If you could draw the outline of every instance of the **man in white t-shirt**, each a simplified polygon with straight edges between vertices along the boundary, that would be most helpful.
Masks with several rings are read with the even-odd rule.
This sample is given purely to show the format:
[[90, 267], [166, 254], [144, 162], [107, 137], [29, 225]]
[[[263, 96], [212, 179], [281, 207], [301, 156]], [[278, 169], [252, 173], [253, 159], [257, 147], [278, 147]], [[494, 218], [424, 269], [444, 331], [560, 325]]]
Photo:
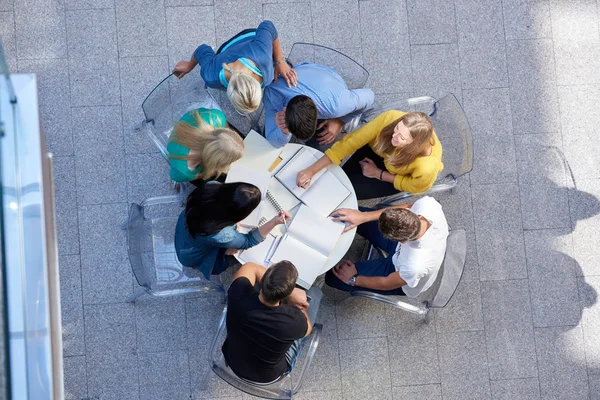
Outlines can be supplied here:
[[427, 290], [434, 282], [444, 258], [448, 233], [448, 225], [441, 206], [434, 198], [425, 196], [411, 205], [401, 205], [379, 210], [359, 209], [361, 210], [340, 209], [335, 211], [332, 216], [347, 223], [346, 231], [358, 225], [357, 232], [375, 245], [389, 254], [387, 258], [355, 263], [346, 260], [327, 273], [325, 280], [328, 285], [344, 291], [365, 290], [391, 295], [406, 295], [413, 298]]

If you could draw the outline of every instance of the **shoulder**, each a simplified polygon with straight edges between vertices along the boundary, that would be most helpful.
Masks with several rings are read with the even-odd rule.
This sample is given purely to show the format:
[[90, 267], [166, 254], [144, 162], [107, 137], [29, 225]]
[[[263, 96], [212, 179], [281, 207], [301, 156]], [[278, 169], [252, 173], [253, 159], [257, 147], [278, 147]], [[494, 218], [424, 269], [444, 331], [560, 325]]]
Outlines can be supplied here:
[[443, 218], [445, 221], [445, 216], [442, 207], [440, 203], [432, 197], [428, 196], [424, 196], [413, 204], [411, 211], [416, 214], [421, 215], [431, 222], [435, 224], [435, 222]]
[[239, 277], [232, 282], [228, 290], [228, 297], [231, 301], [231, 299], [238, 299], [246, 297], [254, 293], [255, 291], [254, 287], [246, 277]]

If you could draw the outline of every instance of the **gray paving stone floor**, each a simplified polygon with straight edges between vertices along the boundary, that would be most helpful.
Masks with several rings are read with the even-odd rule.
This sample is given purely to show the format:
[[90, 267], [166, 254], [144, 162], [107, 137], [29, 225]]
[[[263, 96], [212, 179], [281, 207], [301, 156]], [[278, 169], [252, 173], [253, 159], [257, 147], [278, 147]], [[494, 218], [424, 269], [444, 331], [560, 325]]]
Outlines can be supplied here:
[[[597, 0], [9, 0], [0, 0], [0, 35], [12, 71], [37, 73], [40, 111], [49, 149], [54, 155], [61, 279], [66, 399], [246, 399], [243, 395], [213, 380], [203, 390], [202, 377], [207, 368], [206, 351], [222, 306], [217, 298], [142, 299], [134, 304], [124, 301], [135, 290], [120, 224], [129, 202], [169, 192], [167, 166], [145, 138], [135, 136], [131, 126], [142, 119], [140, 101], [182, 57], [188, 57], [200, 42], [215, 46], [243, 28], [256, 26], [262, 19], [274, 20], [286, 53], [297, 40], [332, 46], [362, 62], [371, 73], [368, 86], [375, 90], [378, 103], [408, 96], [456, 94], [473, 126], [474, 171], [462, 179], [454, 193], [436, 196], [445, 208], [451, 226], [465, 228], [469, 242], [465, 274], [450, 305], [431, 314], [428, 320], [359, 299], [341, 303], [342, 296], [328, 288], [320, 317], [325, 327], [313, 368], [298, 399], [598, 399], [600, 391], [600, 251], [600, 107], [600, 6]], [[363, 242], [358, 239], [351, 256], [357, 255]]]

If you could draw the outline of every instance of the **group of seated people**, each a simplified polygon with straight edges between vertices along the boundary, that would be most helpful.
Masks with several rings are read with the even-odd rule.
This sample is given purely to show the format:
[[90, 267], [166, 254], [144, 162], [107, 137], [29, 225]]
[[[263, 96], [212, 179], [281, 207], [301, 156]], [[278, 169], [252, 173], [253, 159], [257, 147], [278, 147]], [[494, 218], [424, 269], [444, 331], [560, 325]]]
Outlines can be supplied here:
[[[421, 193], [431, 188], [442, 168], [442, 146], [426, 113], [392, 110], [383, 113], [353, 132], [343, 133], [344, 124], [373, 105], [374, 95], [370, 89], [349, 90], [343, 79], [333, 70], [321, 65], [306, 63], [290, 66], [284, 58], [275, 26], [269, 21], [264, 21], [255, 29], [245, 30], [221, 46], [216, 54], [209, 45], [199, 45], [189, 61], [178, 62], [173, 72], [179, 79], [200, 64], [200, 75], [209, 87], [225, 90], [233, 106], [241, 113], [254, 113], [264, 100], [266, 139], [275, 147], [285, 146], [292, 138], [312, 146], [331, 146], [319, 160], [297, 174], [297, 186], [307, 188], [315, 174], [332, 163], [339, 165], [350, 156], [343, 166], [359, 200], [386, 196], [401, 191]], [[183, 266], [199, 269], [206, 277], [220, 274], [233, 264], [230, 256], [261, 243], [273, 228], [292, 219], [287, 210], [244, 234], [239, 229], [239, 223], [259, 205], [262, 195], [256, 186], [246, 183], [222, 183], [230, 165], [243, 156], [244, 142], [220, 109], [200, 108], [187, 113], [175, 123], [168, 145], [171, 178], [178, 182], [191, 182], [195, 188], [189, 195], [176, 227], [175, 244], [177, 256]], [[288, 261], [282, 261], [267, 268], [253, 263], [246, 263], [235, 273], [228, 291], [227, 338], [222, 349], [228, 365], [240, 377], [250, 381], [263, 383], [275, 381], [294, 367], [302, 338], [309, 335], [316, 318], [322, 293], [317, 284], [307, 292], [295, 286], [299, 271]], [[444, 258], [448, 226], [440, 204], [426, 195], [411, 205], [400, 205], [382, 209], [338, 209], [331, 214], [331, 218], [346, 223], [345, 232], [357, 226], [357, 233], [389, 254], [386, 258], [355, 263], [346, 259], [326, 274], [324, 283], [341, 290], [369, 290], [385, 294], [417, 297], [432, 285]]]

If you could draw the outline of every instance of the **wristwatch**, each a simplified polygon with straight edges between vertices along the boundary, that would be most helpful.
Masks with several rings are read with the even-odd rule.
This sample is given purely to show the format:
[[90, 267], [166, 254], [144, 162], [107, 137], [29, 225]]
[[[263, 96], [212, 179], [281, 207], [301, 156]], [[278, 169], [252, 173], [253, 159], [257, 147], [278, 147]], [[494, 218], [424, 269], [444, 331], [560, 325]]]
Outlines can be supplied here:
[[356, 275], [352, 276], [349, 280], [348, 284], [353, 287], [355, 286], [356, 279], [358, 275], [357, 273]]

